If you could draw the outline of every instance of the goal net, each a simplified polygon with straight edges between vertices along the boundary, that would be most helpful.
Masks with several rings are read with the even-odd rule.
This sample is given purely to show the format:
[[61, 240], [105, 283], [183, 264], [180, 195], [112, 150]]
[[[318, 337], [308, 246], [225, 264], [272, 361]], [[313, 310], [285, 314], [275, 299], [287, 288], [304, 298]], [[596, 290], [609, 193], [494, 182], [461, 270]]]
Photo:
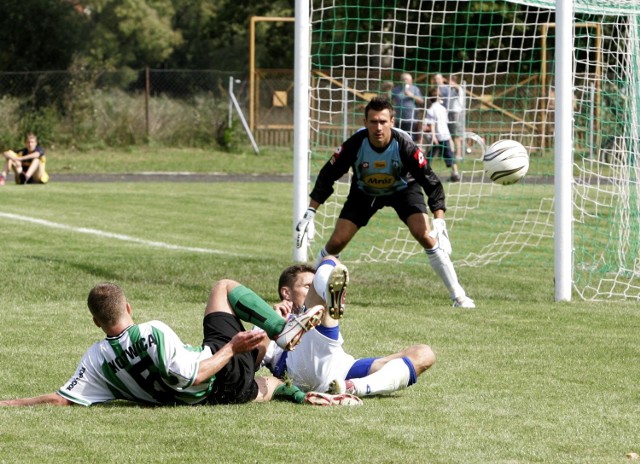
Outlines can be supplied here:
[[[555, 1], [441, 1], [399, 0], [380, 2], [347, 2], [336, 0], [312, 0], [310, 12], [311, 40], [310, 73], [310, 183], [336, 147], [362, 125], [364, 107], [371, 96], [389, 93], [389, 86], [399, 84], [401, 73], [408, 72], [424, 95], [434, 84], [433, 75], [454, 76], [460, 84], [463, 104], [462, 149], [457, 153], [462, 182], [446, 182], [450, 175], [442, 159], [434, 159], [433, 166], [445, 185], [447, 197], [447, 223], [454, 242], [455, 266], [486, 266], [503, 262], [522, 263], [523, 268], [535, 267], [553, 277], [553, 264], [548, 251], [554, 248], [554, 61], [556, 41]], [[640, 109], [639, 36], [640, 7], [635, 0], [576, 0], [574, 4], [573, 143], [574, 292], [584, 299], [640, 298], [640, 230], [637, 154], [639, 150], [638, 117]], [[389, 207], [382, 209], [340, 255], [345, 261], [424, 262], [424, 253]], [[515, 139], [527, 147], [531, 158], [528, 176], [512, 186], [495, 185], [485, 176], [481, 159], [484, 146], [504, 138]], [[331, 233], [347, 193], [350, 178], [336, 185], [334, 194], [316, 215], [316, 237], [309, 245], [309, 254], [314, 258]]]

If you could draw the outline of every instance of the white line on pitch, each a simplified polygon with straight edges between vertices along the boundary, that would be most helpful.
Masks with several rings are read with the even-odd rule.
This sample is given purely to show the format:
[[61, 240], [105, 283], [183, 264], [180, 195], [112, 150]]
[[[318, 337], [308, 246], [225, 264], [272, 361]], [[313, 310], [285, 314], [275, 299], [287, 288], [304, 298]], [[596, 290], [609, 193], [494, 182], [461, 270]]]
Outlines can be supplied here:
[[107, 232], [95, 229], [69, 226], [67, 225], [21, 215], [0, 212], [0, 217], [27, 222], [53, 228], [65, 230], [86, 234], [136, 243], [153, 247], [182, 251], [187, 251], [199, 253], [218, 254], [224, 254], [234, 256], [242, 256], [235, 253], [231, 253], [219, 250], [204, 248], [179, 246], [162, 242], [152, 241], [142, 239], [126, 235]]

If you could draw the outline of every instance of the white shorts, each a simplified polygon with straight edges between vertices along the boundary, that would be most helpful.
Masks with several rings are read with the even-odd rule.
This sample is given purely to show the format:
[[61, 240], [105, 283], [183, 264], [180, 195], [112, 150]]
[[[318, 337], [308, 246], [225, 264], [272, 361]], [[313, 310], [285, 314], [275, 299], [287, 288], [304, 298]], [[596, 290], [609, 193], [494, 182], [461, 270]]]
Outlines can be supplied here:
[[326, 392], [331, 381], [337, 378], [344, 379], [355, 361], [354, 357], [346, 353], [342, 347], [344, 341], [342, 335], [336, 340], [329, 338], [314, 329], [306, 333], [294, 350], [287, 354], [286, 363], [287, 374], [295, 385], [306, 391]]

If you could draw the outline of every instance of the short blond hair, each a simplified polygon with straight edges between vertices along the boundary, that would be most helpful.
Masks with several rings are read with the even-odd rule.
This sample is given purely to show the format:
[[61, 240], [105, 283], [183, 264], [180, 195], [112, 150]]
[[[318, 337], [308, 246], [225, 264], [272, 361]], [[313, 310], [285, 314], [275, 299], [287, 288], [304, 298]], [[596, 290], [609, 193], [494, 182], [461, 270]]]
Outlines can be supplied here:
[[88, 296], [87, 303], [89, 310], [98, 323], [104, 326], [111, 326], [115, 325], [126, 311], [127, 300], [123, 291], [118, 285], [108, 282], [97, 284], [92, 288]]

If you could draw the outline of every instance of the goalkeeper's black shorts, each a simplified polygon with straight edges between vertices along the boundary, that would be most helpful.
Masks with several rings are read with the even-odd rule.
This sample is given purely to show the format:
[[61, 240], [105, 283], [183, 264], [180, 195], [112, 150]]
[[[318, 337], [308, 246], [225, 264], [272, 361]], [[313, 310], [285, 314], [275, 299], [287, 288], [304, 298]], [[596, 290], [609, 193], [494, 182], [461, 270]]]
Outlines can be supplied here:
[[355, 183], [352, 184], [348, 195], [339, 217], [351, 221], [359, 228], [366, 226], [373, 215], [380, 209], [388, 206], [393, 208], [396, 212], [399, 218], [406, 224], [408, 216], [418, 213], [427, 213], [427, 208], [422, 187], [417, 183], [413, 182], [407, 188], [389, 195], [373, 196], [367, 194], [361, 191]]

